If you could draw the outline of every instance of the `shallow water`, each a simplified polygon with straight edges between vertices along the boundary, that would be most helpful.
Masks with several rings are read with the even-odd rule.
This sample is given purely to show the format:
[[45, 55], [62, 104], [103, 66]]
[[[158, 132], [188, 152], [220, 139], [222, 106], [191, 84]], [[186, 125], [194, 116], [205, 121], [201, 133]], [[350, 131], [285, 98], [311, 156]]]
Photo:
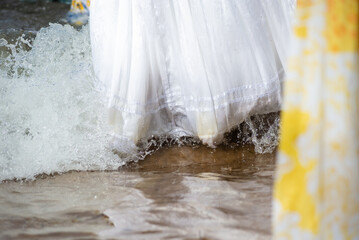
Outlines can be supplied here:
[[191, 147], [178, 147], [164, 148], [140, 162], [123, 167], [119, 171], [103, 172], [74, 172], [53, 176], [42, 176], [31, 182], [4, 182], [0, 187], [0, 239], [43, 239], [54, 238], [83, 239], [246, 239], [270, 239], [271, 194], [274, 168], [274, 154], [255, 155], [253, 147], [209, 149], [203, 146], [195, 149]]
[[[270, 239], [271, 196], [273, 179], [275, 148], [278, 141], [277, 131], [279, 118], [277, 114], [249, 119], [236, 130], [227, 135], [227, 144], [214, 149], [199, 145], [194, 138], [173, 144], [166, 138], [146, 141], [136, 150], [114, 154], [103, 93], [99, 91], [93, 74], [88, 27], [78, 30], [68, 25], [54, 24], [48, 26], [49, 22], [61, 22], [69, 6], [58, 3], [27, 4], [14, 0], [1, 0], [0, 6], [0, 182], [0, 232], [0, 239]], [[192, 144], [179, 147], [178, 143]]]

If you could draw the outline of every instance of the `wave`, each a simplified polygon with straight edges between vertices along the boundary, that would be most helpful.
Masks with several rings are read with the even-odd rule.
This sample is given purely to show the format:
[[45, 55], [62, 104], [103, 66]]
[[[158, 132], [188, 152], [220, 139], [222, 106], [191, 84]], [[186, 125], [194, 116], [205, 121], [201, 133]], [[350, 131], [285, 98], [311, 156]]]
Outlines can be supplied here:
[[23, 35], [13, 43], [9, 43], [6, 39], [0, 39], [1, 56], [0, 61], [0, 180], [18, 178], [32, 179], [35, 175], [43, 173], [65, 172], [71, 170], [98, 170], [115, 169], [124, 164], [127, 159], [122, 159], [112, 152], [110, 129], [107, 123], [107, 114], [102, 93], [97, 90], [96, 83], [92, 68], [90, 40], [88, 26], [79, 31], [68, 25], [52, 24], [50, 26], [39, 31], [34, 39], [28, 39]]
[[[97, 81], [93, 71], [89, 30], [87, 25], [78, 31], [69, 25], [51, 24], [36, 33], [35, 38], [23, 35], [13, 41], [4, 38], [0, 39], [0, 180], [15, 179], [32, 179], [39, 174], [49, 174], [66, 172], [72, 170], [114, 170], [132, 160], [142, 159], [147, 155], [164, 145], [179, 144], [199, 144], [198, 139], [185, 138], [181, 139], [171, 139], [167, 136], [142, 141], [138, 146], [130, 145], [124, 142], [114, 142], [111, 129], [107, 122], [107, 112], [105, 95], [97, 85]], [[276, 114], [268, 123], [268, 117], [260, 117], [256, 116], [246, 120], [235, 132], [229, 135], [227, 144], [243, 142], [255, 144], [257, 152], [265, 152], [272, 151], [278, 143], [278, 133], [279, 118]]]

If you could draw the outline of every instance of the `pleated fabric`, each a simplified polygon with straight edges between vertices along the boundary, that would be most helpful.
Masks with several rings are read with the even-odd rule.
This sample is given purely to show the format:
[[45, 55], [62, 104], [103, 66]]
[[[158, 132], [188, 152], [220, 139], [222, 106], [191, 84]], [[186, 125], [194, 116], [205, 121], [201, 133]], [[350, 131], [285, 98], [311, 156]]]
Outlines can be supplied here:
[[298, 2], [298, 7], [293, 28], [293, 42], [289, 55], [288, 72], [285, 84], [282, 120], [281, 140], [277, 163], [277, 171], [274, 190], [273, 211], [273, 231], [274, 239], [359, 239], [359, 72], [359, 62], [358, 55], [359, 45], [358, 30], [359, 18], [358, 14], [359, 4], [358, 0], [303, 0]]
[[191, 1], [175, 0], [93, 0], [91, 7], [90, 25], [94, 67], [96, 75], [106, 90], [109, 98], [110, 120], [117, 137], [127, 139], [135, 143], [141, 139], [161, 135], [198, 137], [205, 143], [212, 145], [220, 143], [224, 133], [229, 131], [250, 115], [278, 111], [281, 105], [281, 85], [284, 75], [291, 16], [295, 4], [295, 0], [195, 0]]

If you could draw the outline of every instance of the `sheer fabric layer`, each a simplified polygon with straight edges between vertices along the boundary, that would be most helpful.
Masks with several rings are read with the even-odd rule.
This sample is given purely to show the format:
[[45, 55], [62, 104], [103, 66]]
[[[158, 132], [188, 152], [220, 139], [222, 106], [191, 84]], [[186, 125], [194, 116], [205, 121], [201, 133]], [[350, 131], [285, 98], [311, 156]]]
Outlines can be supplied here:
[[111, 119], [116, 135], [131, 139], [133, 142], [156, 135], [180, 133], [184, 135], [198, 136], [205, 142], [211, 144], [220, 143], [223, 134], [252, 114], [265, 113], [279, 110], [281, 102], [281, 81], [285, 73], [284, 66], [286, 51], [285, 45], [290, 27], [290, 17], [294, 5], [293, 0], [273, 1], [251, 0], [199, 0], [193, 1], [171, 0], [93, 0], [90, 21], [94, 66], [96, 74], [108, 93]]

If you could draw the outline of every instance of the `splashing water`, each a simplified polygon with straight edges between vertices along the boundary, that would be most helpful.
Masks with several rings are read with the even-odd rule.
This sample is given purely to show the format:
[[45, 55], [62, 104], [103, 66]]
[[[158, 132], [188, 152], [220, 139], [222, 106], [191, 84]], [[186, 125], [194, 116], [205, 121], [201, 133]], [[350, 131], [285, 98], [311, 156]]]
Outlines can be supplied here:
[[[116, 150], [122, 151], [126, 154], [114, 154], [111, 130], [107, 123], [107, 112], [104, 94], [98, 90], [92, 66], [90, 39], [88, 25], [78, 31], [69, 25], [51, 24], [46, 28], [42, 28], [34, 38], [22, 36], [12, 43], [5, 39], [0, 39], [0, 181], [6, 179], [33, 179], [36, 175], [44, 173], [48, 174], [65, 172], [72, 170], [114, 170], [131, 160], [143, 159], [147, 155], [163, 146], [188, 144], [197, 145], [201, 142], [194, 138], [171, 139], [166, 136], [140, 141], [138, 149], [135, 145], [130, 149], [126, 146], [116, 146]], [[248, 119], [234, 133], [225, 144], [242, 143], [251, 143], [255, 145], [256, 152], [261, 153], [272, 152], [278, 142], [279, 115], [273, 115], [269, 117], [256, 116]]]
[[279, 133], [278, 135], [280, 124], [280, 116], [278, 112], [259, 115], [254, 115], [248, 118], [234, 129], [230, 132], [225, 135], [225, 139], [224, 144], [234, 147], [250, 144], [250, 145], [254, 145], [254, 149], [256, 153], [260, 154], [271, 153], [275, 150], [278, 145], [279, 141]]
[[94, 170], [115, 169], [124, 164], [125, 160], [112, 153], [110, 146], [111, 137], [107, 121], [106, 111], [100, 92], [96, 91], [95, 80], [92, 70], [91, 54], [88, 27], [78, 31], [69, 26], [64, 26], [53, 23], [50, 27], [41, 29], [34, 40], [21, 37], [13, 44], [8, 43], [5, 39], [0, 39], [0, 164], [0, 180], [16, 178], [25, 178], [30, 179], [41, 173], [65, 172], [71, 170]]
[[[253, 144], [255, 147], [255, 152], [260, 154], [269, 153], [273, 152], [279, 143], [279, 135], [278, 133], [280, 125], [280, 118], [279, 113], [272, 113], [264, 115], [256, 115], [246, 119], [245, 122], [244, 128], [247, 128], [247, 132], [246, 141]], [[239, 139], [244, 136], [238, 135]]]

